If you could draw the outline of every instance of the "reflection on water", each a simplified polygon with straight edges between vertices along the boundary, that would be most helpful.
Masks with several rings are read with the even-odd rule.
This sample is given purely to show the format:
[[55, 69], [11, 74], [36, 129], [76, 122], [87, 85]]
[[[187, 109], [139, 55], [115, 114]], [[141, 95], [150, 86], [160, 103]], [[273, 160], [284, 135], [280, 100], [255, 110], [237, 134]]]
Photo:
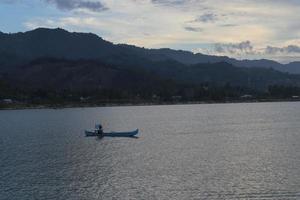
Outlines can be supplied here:
[[[300, 103], [260, 103], [256, 104], [222, 104], [200, 105], [96, 108], [84, 108], [53, 110], [34, 110], [0, 111], [0, 199], [191, 199], [300, 199]], [[99, 122], [102, 123], [106, 131], [119, 131], [141, 129], [137, 138], [86, 138], [83, 130]]]

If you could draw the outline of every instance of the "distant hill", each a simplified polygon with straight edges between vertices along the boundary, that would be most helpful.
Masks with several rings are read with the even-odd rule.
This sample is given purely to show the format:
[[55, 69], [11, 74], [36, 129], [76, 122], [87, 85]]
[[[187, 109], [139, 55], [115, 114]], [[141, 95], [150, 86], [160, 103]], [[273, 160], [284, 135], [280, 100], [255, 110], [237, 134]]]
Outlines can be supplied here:
[[124, 89], [135, 90], [139, 88], [141, 90], [159, 90], [162, 86], [164, 82], [169, 80], [182, 85], [193, 85], [197, 87], [203, 84], [218, 87], [229, 85], [236, 87], [238, 86], [262, 91], [267, 90], [268, 86], [273, 85], [289, 85], [300, 86], [300, 75], [292, 75], [271, 69], [257, 68], [246, 68], [236, 67], [230, 64], [224, 62], [220, 63], [207, 64], [185, 65], [175, 61], [170, 60], [166, 61], [146, 62], [141, 66], [137, 67], [128, 65], [114, 65], [95, 60], [74, 60], [62, 59], [45, 58], [32, 61], [27, 64], [14, 68], [2, 75], [2, 79], [7, 81], [16, 88], [27, 89], [35, 89], [68, 90], [89, 91], [105, 89]]
[[290, 73], [293, 74], [300, 74], [300, 62], [291, 62], [291, 63], [284, 65], [283, 70], [280, 71], [285, 71]]
[[200, 54], [196, 54], [186, 51], [167, 49], [149, 49], [123, 44], [116, 45], [106, 41], [94, 34], [88, 33], [71, 33], [62, 29], [50, 29], [40, 28], [29, 32], [10, 34], [0, 33], [0, 79], [15, 87], [25, 89], [78, 90], [82, 91], [89, 90], [114, 89], [132, 91], [140, 90], [138, 93], [156, 91], [163, 89], [165, 93], [172, 88], [183, 87], [187, 85], [194, 87], [198, 87], [204, 84], [219, 87], [226, 85], [238, 86], [264, 91], [271, 85], [285, 85], [300, 86], [300, 75], [290, 74], [280, 71], [288, 71], [294, 73], [299, 73], [298, 62], [292, 63], [286, 66], [270, 60], [247, 60], [241, 61], [226, 57], [211, 56]]
[[149, 49], [123, 44], [116, 45], [110, 42], [104, 40], [100, 37], [91, 33], [71, 33], [62, 29], [53, 29], [39, 28], [34, 30], [22, 33], [16, 33], [10, 34], [0, 33], [0, 66], [0, 70], [7, 66], [19, 64], [23, 64], [34, 59], [46, 57], [70, 59], [100, 59], [104, 62], [114, 64], [133, 64], [149, 61], [160, 61], [173, 60], [181, 63], [187, 65], [202, 63], [213, 63], [226, 62], [239, 67], [248, 67], [271, 68], [279, 71], [292, 73], [293, 74], [300, 73], [300, 62], [294, 62], [286, 65], [270, 60], [263, 59], [261, 60], [238, 60], [223, 56], [214, 56], [197, 53], [197, 54], [187, 51], [167, 49]]
[[4, 79], [9, 81], [13, 85], [19, 88], [28, 89], [26, 88], [35, 89], [55, 89], [62, 90], [66, 89], [71, 90], [92, 90], [103, 89], [120, 88], [118, 89], [127, 88], [134, 88], [137, 84], [141, 87], [148, 87], [154, 84], [158, 84], [158, 80], [149, 74], [141, 70], [120, 69], [117, 67], [105, 64], [99, 61], [89, 60], [75, 60], [77, 61], [62, 59], [44, 58], [46, 59], [38, 59], [20, 67], [16, 68], [5, 75]]
[[93, 34], [85, 33], [70, 33], [62, 29], [48, 29], [41, 28], [23, 33], [7, 34], [0, 34], [0, 52], [5, 53], [9, 55], [16, 56], [25, 60], [30, 60], [42, 57], [69, 58], [69, 59], [92, 58], [98, 58], [105, 55], [109, 55], [117, 50], [112, 43], [105, 41], [99, 37]]
[[294, 62], [287, 64], [282, 64], [275, 61], [265, 59], [255, 60], [239, 60], [231, 58], [224, 56], [219, 56], [207, 55], [199, 53], [194, 54], [194, 53], [188, 51], [168, 49], [167, 48], [163, 49], [144, 49], [133, 46], [123, 45], [122, 46], [136, 51], [134, 52], [139, 53], [145, 56], [150, 56], [149, 60], [150, 59], [159, 60], [167, 59], [171, 59], [187, 65], [203, 63], [213, 63], [226, 62], [235, 66], [240, 67], [245, 67], [252, 68], [250, 67], [267, 68], [272, 68], [279, 71], [283, 72], [287, 72], [293, 74], [300, 74], [300, 62]]

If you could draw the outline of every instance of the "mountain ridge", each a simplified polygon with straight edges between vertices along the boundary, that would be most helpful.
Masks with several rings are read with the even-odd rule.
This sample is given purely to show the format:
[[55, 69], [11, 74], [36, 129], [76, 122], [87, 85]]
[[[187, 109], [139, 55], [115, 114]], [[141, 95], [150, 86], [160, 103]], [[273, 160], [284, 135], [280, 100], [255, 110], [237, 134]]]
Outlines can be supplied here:
[[[261, 62], [273, 64], [277, 64], [276, 62], [267, 60], [253, 61], [247, 63], [249, 67], [240, 67], [241, 61], [226, 57], [209, 56], [200, 53], [196, 54], [188, 51], [165, 48], [161, 49], [149, 49], [132, 45], [120, 44], [113, 44], [92, 33], [71, 33], [63, 29], [52, 29], [41, 28], [23, 33], [7, 34], [0, 35], [0, 78], [7, 81], [12, 85], [18, 88], [26, 87], [33, 88], [71, 89], [87, 90], [90, 88], [106, 88], [110, 89], [121, 88], [125, 85], [130, 85], [130, 91], [132, 88], [136, 79], [136, 84], [151, 88], [152, 86], [146, 84], [141, 81], [156, 83], [155, 87], [162, 82], [170, 80], [177, 84], [192, 85], [197, 87], [203, 84], [219, 87], [229, 84], [238, 87], [251, 88], [257, 90], [265, 90], [271, 85], [289, 85], [300, 86], [300, 75], [295, 75], [280, 71], [267, 65], [263, 67], [257, 67], [257, 62], [261, 64]], [[297, 63], [291, 63], [294, 65], [292, 69], [297, 68]]]
[[[239, 60], [225, 56], [206, 55], [201, 53], [195, 53], [184, 50], [174, 50], [169, 48], [153, 49], [138, 47], [134, 45], [122, 44], [115, 44], [105, 40], [101, 37], [92, 33], [84, 33], [72, 32], [59, 28], [54, 29], [42, 28], [38, 28], [30, 31], [15, 33], [6, 33], [0, 34], [0, 53], [16, 57], [16, 60], [27, 61], [43, 57], [49, 57], [73, 59], [105, 59], [109, 62], [114, 63], [114, 58], [116, 57], [121, 58], [125, 56], [137, 57], [153, 61], [170, 60], [174, 60], [183, 64], [188, 65], [203, 63], [211, 63], [226, 62], [234, 65], [238, 67], [247, 67], [272, 68], [279, 71], [295, 74], [300, 74], [300, 62], [292, 62], [288, 64], [282, 64], [272, 60], [263, 59], [255, 60]], [[0, 63], [4, 63], [9, 66], [9, 62], [0, 56]], [[11, 65], [15, 65], [14, 61]]]

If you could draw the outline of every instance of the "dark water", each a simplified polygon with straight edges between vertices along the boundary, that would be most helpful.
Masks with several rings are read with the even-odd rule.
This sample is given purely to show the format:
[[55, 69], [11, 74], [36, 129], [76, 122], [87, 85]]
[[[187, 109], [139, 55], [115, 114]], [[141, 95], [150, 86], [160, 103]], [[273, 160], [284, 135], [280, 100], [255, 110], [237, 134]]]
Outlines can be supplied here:
[[[0, 111], [0, 199], [68, 199], [72, 200], [81, 199], [227, 199], [300, 199], [300, 103], [261, 103], [257, 104], [233, 104], [166, 106], [64, 109], [60, 110], [34, 110]], [[102, 122], [106, 130], [125, 131], [140, 128], [140, 135], [139, 139], [123, 138], [85, 138], [83, 132], [84, 128], [92, 128], [96, 122]]]

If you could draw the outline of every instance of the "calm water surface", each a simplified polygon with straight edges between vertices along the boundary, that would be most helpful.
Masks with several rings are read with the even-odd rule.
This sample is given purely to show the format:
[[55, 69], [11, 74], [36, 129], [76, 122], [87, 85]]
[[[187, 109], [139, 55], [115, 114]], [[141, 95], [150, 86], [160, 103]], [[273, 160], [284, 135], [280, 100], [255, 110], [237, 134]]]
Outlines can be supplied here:
[[[33, 110], [0, 111], [0, 199], [59, 199], [63, 200], [102, 199], [254, 199], [300, 199], [300, 103], [254, 103], [252, 104], [228, 104], [126, 107], [84, 108], [53, 110], [49, 109]], [[140, 135], [138, 139], [124, 138], [105, 138], [101, 139], [84, 137], [84, 129], [93, 127], [96, 122], [102, 122], [106, 130], [125, 131], [140, 128]]]

